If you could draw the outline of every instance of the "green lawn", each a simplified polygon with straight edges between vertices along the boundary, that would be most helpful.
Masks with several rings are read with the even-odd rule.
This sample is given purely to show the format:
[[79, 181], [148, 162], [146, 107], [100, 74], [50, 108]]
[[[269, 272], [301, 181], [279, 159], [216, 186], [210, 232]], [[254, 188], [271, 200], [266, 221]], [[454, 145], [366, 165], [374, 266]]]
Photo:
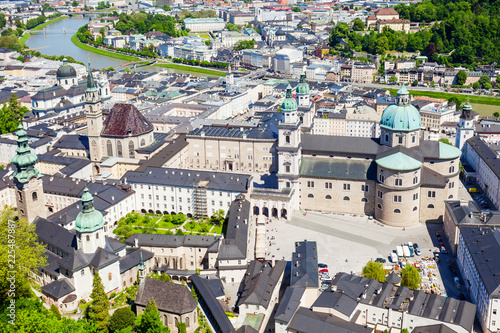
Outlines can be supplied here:
[[187, 66], [179, 64], [162, 63], [158, 63], [153, 66], [158, 66], [168, 68], [176, 69], [181, 70], [187, 72], [191, 72], [202, 73], [213, 76], [225, 76], [226, 74], [227, 73], [221, 71], [202, 68], [200, 67], [195, 67]]
[[23, 45], [24, 45], [28, 38], [32, 36], [31, 35], [29, 32], [26, 32], [26, 34], [25, 32], [21, 38], [19, 38], [19, 43]]
[[[408, 89], [412, 95], [417, 96], [425, 96], [435, 98], [442, 98], [447, 100], [452, 97], [455, 97], [463, 103], [469, 99], [470, 103], [477, 104], [489, 105], [500, 106], [500, 98], [483, 96], [467, 95], [451, 93], [447, 93], [431, 91], [423, 91], [411, 90], [411, 87], [408, 87]], [[391, 95], [396, 95], [397, 89], [386, 89], [390, 91]]]
[[478, 113], [482, 116], [492, 116], [494, 112], [499, 112], [500, 114], [500, 106], [492, 105], [479, 104], [475, 103], [471, 103], [471, 105], [474, 111]]
[[169, 229], [174, 229], [180, 226], [172, 223], [173, 222], [169, 222], [162, 220], [158, 222], [157, 226], [158, 228]]
[[[185, 229], [191, 231], [197, 232], [201, 232], [206, 233], [211, 228], [211, 224], [207, 223], [189, 222], [184, 225], [184, 227]], [[203, 230], [202, 229], [202, 228], [207, 228]]]
[[132, 56], [120, 54], [113, 52], [96, 48], [83, 43], [79, 40], [76, 34], [74, 34], [71, 38], [72, 43], [78, 47], [84, 50], [110, 57], [129, 61], [137, 61], [141, 60], [140, 58]]
[[211, 37], [207, 34], [209, 33], [190, 33], [187, 35], [192, 36], [197, 36], [203, 39], [211, 39]]
[[221, 226], [217, 226], [215, 225], [210, 231], [210, 233], [222, 234], [222, 224]]

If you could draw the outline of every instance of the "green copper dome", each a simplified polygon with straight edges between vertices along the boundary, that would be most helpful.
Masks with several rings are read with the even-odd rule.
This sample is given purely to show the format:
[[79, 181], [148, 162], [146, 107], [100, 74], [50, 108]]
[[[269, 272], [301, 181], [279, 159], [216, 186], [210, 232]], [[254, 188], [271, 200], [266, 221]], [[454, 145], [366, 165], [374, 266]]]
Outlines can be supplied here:
[[93, 196], [89, 192], [88, 188], [85, 188], [82, 196], [82, 200], [83, 208], [78, 215], [75, 221], [75, 229], [79, 232], [91, 232], [95, 231], [104, 227], [104, 222], [102, 213], [94, 209], [93, 202]]
[[31, 153], [31, 149], [28, 144], [27, 132], [23, 129], [22, 125], [18, 125], [18, 131], [15, 133], [18, 137], [17, 141], [18, 145], [16, 151], [16, 155], [13, 157], [12, 162], [17, 168], [13, 175], [13, 177], [17, 182], [22, 183], [26, 183], [33, 178], [40, 176], [40, 172], [35, 168], [37, 157], [35, 154]]
[[383, 128], [395, 131], [414, 131], [419, 130], [422, 126], [419, 111], [412, 105], [410, 103], [409, 93], [404, 84], [403, 84], [397, 93], [396, 103], [388, 106], [384, 111], [381, 118], [380, 127]]
[[74, 78], [77, 76], [75, 68], [73, 66], [69, 65], [68, 61], [65, 57], [63, 60], [63, 65], [60, 67], [58, 69], [56, 73], [57, 78]]
[[306, 77], [305, 73], [302, 72], [300, 77], [300, 81], [296, 88], [296, 93], [299, 94], [306, 95], [310, 93], [310, 89], [309, 86], [306, 81]]
[[281, 107], [283, 112], [284, 111], [293, 111], [297, 110], [297, 103], [292, 93], [292, 88], [289, 83], [287, 88], [286, 97], [283, 101]]

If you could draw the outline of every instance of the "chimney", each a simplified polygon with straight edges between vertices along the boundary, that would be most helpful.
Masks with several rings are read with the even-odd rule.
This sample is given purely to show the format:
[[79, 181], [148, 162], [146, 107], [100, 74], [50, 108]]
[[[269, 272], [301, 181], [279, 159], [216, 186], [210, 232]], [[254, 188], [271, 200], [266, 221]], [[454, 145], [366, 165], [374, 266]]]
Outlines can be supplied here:
[[138, 248], [139, 247], [138, 244], [138, 238], [134, 238], [134, 247]]

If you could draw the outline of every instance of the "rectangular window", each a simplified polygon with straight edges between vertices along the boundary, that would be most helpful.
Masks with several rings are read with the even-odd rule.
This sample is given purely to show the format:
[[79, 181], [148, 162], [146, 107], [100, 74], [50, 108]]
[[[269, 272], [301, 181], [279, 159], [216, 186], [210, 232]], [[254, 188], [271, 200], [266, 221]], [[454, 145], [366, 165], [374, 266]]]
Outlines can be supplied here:
[[378, 198], [382, 199], [383, 197], [383, 192], [382, 191], [378, 191], [377, 195], [378, 197]]
[[398, 139], [398, 143], [401, 144], [403, 143], [403, 137], [399, 137]]
[[454, 188], [454, 182], [451, 182], [448, 184], [450, 189], [453, 188]]
[[413, 180], [413, 184], [417, 184], [418, 182], [418, 177], [414, 177]]
[[343, 189], [347, 191], [351, 190], [350, 189], [350, 184], [343, 184]]
[[361, 191], [368, 192], [369, 190], [369, 185], [361, 185]]
[[428, 191], [428, 197], [431, 198], [435, 198], [436, 194], [436, 192], [434, 191]]
[[332, 189], [332, 183], [330, 182], [325, 182], [325, 189]]
[[310, 188], [314, 188], [314, 181], [307, 181], [307, 187]]
[[383, 175], [379, 175], [379, 180], [381, 183], [385, 183], [384, 182], [385, 179]]
[[413, 200], [417, 200], [418, 198], [418, 193], [414, 193], [416, 194], [413, 194]]
[[395, 186], [402, 186], [402, 179], [395, 179]]
[[402, 196], [398, 195], [394, 195], [393, 201], [396, 203], [401, 203], [402, 201]]
[[285, 166], [285, 172], [289, 173], [290, 171], [290, 166], [286, 165], [288, 166]]

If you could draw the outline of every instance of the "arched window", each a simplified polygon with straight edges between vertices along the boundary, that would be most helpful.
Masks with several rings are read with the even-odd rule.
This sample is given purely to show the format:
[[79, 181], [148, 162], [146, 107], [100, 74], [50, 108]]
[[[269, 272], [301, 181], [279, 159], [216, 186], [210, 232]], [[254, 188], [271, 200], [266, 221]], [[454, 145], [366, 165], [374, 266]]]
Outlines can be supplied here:
[[118, 157], [122, 157], [123, 156], [122, 151], [122, 146], [121, 141], [118, 141], [117, 144], [117, 155]]
[[377, 208], [379, 209], [383, 209], [382, 208], [381, 204], [377, 204]]
[[87, 242], [88, 241], [90, 241], [90, 237], [88, 234], [86, 237]]
[[326, 194], [325, 199], [332, 199], [331, 195], [327, 195]]
[[145, 146], [146, 142], [145, 144], [145, 139], [141, 139], [140, 147], [141, 145], [141, 147]]
[[287, 135], [285, 138], [286, 143], [290, 143], [290, 136]]
[[395, 208], [394, 213], [399, 213], [397, 214], [401, 213], [400, 209], [396, 209]]
[[417, 211], [417, 207], [415, 206], [413, 209], [413, 211]]
[[187, 329], [190, 325], [189, 317], [186, 317], [186, 322], [185, 320], [186, 327]]
[[309, 195], [308, 193], [308, 198], [314, 198], [314, 195], [310, 193]]
[[92, 146], [96, 146], [97, 144], [95, 140], [92, 141]]
[[133, 141], [131, 141], [133, 140], [129, 141], [129, 158], [135, 158], [135, 150]]
[[107, 154], [109, 157], [113, 156], [112, 148], [112, 144], [110, 140], [108, 140], [107, 143]]
[[367, 203], [368, 201], [368, 199], [366, 198], [362, 198], [361, 201]]
[[37, 199], [37, 192], [33, 192], [32, 195], [32, 199], [33, 201], [37, 201], [38, 197]]
[[89, 111], [92, 112], [93, 110], [91, 105], [89, 105]]
[[111, 281], [112, 279], [112, 275], [111, 271], [108, 275], [108, 281]]
[[388, 142], [389, 140], [389, 136], [387, 133], [385, 136], [385, 141]]
[[430, 204], [426, 207], [432, 209], [434, 208], [434, 205], [432, 204]]
[[347, 196], [346, 196], [342, 199], [345, 201], [350, 201], [350, 198]]
[[453, 197], [453, 195], [449, 195], [448, 199], [452, 199]]
[[99, 233], [96, 233], [96, 239], [99, 239]]

